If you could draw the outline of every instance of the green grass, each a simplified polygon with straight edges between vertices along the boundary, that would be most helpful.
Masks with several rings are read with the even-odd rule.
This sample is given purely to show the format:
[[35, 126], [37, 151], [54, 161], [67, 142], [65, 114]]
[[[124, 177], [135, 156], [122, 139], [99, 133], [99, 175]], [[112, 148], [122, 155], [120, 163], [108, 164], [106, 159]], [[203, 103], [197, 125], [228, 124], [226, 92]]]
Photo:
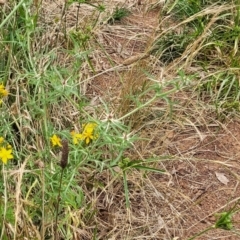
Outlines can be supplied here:
[[[103, 215], [107, 206], [119, 205], [127, 218], [133, 207], [133, 191], [138, 188], [142, 188], [143, 183], [131, 179], [140, 175], [143, 182], [151, 172], [163, 176], [168, 174], [161, 164], [167, 156], [157, 156], [153, 153], [144, 155], [140, 153], [137, 144], [142, 141], [147, 143], [151, 140], [141, 138], [141, 131], [157, 123], [161, 116], [168, 126], [174, 119], [174, 95], [180, 92], [187, 91], [193, 86], [199, 100], [205, 101], [210, 98], [209, 105], [216, 106], [216, 116], [227, 115], [232, 111], [239, 112], [238, 50], [239, 32], [239, 6], [231, 2], [226, 2], [229, 6], [218, 5], [217, 15], [213, 10], [211, 1], [182, 1], [168, 2], [162, 13], [162, 24], [167, 13], [174, 15], [173, 19], [184, 31], [177, 35], [175, 25], [168, 30], [164, 30], [154, 39], [150, 53], [156, 60], [170, 72], [172, 65], [178, 73], [166, 81], [161, 81], [145, 61], [131, 65], [131, 70], [123, 72], [116, 70], [116, 75], [120, 76], [119, 98], [117, 103], [101, 98], [95, 106], [86, 89], [90, 83], [86, 79], [97, 76], [97, 59], [94, 54], [100, 53], [109, 60], [107, 64], [114, 65], [106, 50], [98, 41], [99, 34], [105, 23], [109, 28], [125, 17], [130, 16], [131, 10], [124, 6], [114, 8], [113, 14], [109, 16], [108, 5], [99, 4], [94, 1], [69, 1], [58, 14], [58, 18], [51, 19], [46, 13], [42, 2], [23, 1], [6, 2], [8, 7], [0, 9], [0, 82], [10, 93], [6, 96], [1, 96], [0, 135], [5, 140], [0, 145], [0, 159], [3, 160], [3, 148], [14, 156], [5, 164], [1, 162], [0, 189], [1, 198], [0, 207], [0, 239], [109, 239], [115, 234], [110, 231], [102, 236]], [[187, 68], [198, 66], [204, 75], [201, 80], [201, 74], [189, 72]], [[84, 20], [78, 11], [82, 7], [86, 7], [89, 11]], [[72, 10], [76, 17], [72, 22], [68, 15]], [[55, 134], [60, 143], [55, 144], [51, 139]], [[74, 144], [73, 130], [79, 140]], [[68, 149], [62, 150], [64, 140], [68, 145]], [[222, 223], [214, 228], [224, 228]], [[143, 226], [138, 233], [146, 231]], [[86, 129], [89, 123], [95, 126]], [[76, 4], [79, 8], [72, 9]], [[109, 19], [106, 24], [103, 19]]]
[[[238, 45], [239, 39], [239, 7], [236, 0], [236, 7], [228, 1], [222, 2], [226, 5], [221, 5], [219, 1], [216, 6], [212, 1], [174, 1], [165, 6], [165, 10], [168, 14], [172, 14], [173, 18], [180, 19], [179, 29], [170, 28], [160, 34], [160, 37], [156, 39], [151, 53], [158, 56], [161, 62], [166, 65], [170, 63], [172, 64], [177, 63], [181, 69], [187, 70], [191, 65], [202, 67], [201, 72], [205, 72], [204, 80], [200, 80], [200, 94], [206, 94], [212, 98], [212, 102], [216, 105], [216, 109], [231, 105], [238, 100], [239, 96], [238, 91], [237, 69], [239, 69], [238, 59], [239, 59]], [[216, 12], [212, 11], [214, 5]], [[218, 71], [222, 66], [223, 70]], [[227, 107], [229, 111], [232, 109]]]
[[121, 8], [116, 7], [111, 17], [107, 22], [110, 24], [114, 24], [117, 21], [121, 21], [123, 18], [128, 16], [129, 14], [130, 16], [130, 11], [124, 7], [119, 7]]

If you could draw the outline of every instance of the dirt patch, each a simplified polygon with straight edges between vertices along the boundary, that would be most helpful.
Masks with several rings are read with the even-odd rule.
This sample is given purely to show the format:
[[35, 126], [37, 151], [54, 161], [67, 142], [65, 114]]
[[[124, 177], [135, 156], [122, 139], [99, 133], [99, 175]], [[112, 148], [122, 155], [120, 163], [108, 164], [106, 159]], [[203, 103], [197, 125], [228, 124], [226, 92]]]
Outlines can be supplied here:
[[[235, 121], [227, 125], [226, 129], [218, 129], [214, 128], [212, 132], [206, 131], [201, 133], [206, 136], [202, 142], [199, 138], [198, 133], [192, 130], [182, 131], [176, 134], [171, 133], [171, 137], [167, 148], [164, 153], [168, 152], [175, 160], [164, 161], [164, 165], [170, 174], [169, 178], [165, 179], [156, 174], [150, 177], [152, 183], [159, 192], [166, 196], [165, 202], [168, 201], [176, 213], [172, 212], [170, 221], [164, 222], [169, 226], [168, 229], [175, 227], [174, 234], [170, 237], [179, 237], [179, 239], [186, 239], [214, 224], [217, 218], [216, 214], [228, 210], [238, 201], [240, 192], [239, 185], [239, 150], [240, 128], [239, 122]], [[216, 230], [196, 239], [239, 239], [233, 235], [226, 231]], [[160, 204], [163, 200], [159, 199], [156, 203], [161, 211], [162, 218], [165, 219], [170, 213], [167, 207]], [[239, 216], [238, 212], [234, 217], [234, 225], [238, 230], [239, 226]], [[223, 180], [220, 176], [224, 176]]]

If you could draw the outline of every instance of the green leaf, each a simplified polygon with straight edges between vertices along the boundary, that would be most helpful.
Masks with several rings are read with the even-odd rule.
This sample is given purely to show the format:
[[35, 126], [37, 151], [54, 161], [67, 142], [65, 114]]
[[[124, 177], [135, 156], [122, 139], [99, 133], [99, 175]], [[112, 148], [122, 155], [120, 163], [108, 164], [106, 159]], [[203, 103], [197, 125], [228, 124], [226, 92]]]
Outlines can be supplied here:
[[223, 212], [216, 215], [220, 216], [215, 225], [215, 228], [218, 228], [226, 230], [231, 230], [233, 228], [232, 219], [233, 214], [230, 210], [229, 212]]
[[143, 165], [140, 165], [144, 163], [146, 164], [145, 162], [141, 160], [135, 160], [131, 161], [129, 158], [125, 158], [118, 164], [120, 168], [124, 171], [126, 171], [128, 169], [133, 168], [143, 170], [155, 172], [159, 173], [163, 173], [166, 171], [164, 170], [148, 167]]
[[127, 176], [125, 171], [123, 171], [123, 176], [124, 190], [125, 194], [126, 206], [127, 209], [130, 207], [129, 194], [127, 180]]

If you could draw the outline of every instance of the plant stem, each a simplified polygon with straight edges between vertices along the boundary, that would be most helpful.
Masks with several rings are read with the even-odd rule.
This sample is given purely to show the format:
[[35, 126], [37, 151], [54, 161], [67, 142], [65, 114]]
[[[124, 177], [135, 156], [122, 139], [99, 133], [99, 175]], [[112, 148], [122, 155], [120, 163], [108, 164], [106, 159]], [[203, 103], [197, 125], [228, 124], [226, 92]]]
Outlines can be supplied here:
[[118, 121], [120, 121], [128, 117], [134, 113], [147, 106], [153, 102], [158, 98], [159, 98], [163, 97], [162, 98], [176, 91], [175, 87], [174, 89], [170, 90], [166, 92], [160, 93], [161, 94], [156, 93], [152, 98], [137, 108], [136, 108], [130, 112], [129, 112], [125, 115], [119, 118]]
[[41, 235], [42, 239], [44, 239], [45, 231], [44, 223], [45, 213], [44, 207], [45, 205], [45, 184], [44, 171], [42, 168], [41, 172], [42, 178], [42, 222]]
[[60, 182], [58, 196], [57, 200], [56, 213], [55, 225], [54, 230], [54, 240], [57, 240], [57, 236], [58, 222], [58, 218], [59, 206], [60, 202], [61, 190], [62, 183], [63, 173], [64, 169], [62, 169], [60, 178]]
[[[2, 167], [3, 182], [4, 186], [4, 212], [2, 218], [2, 226], [0, 240], [4, 239], [5, 221], [7, 210], [7, 200], [8, 202], [7, 195], [7, 187], [6, 174], [4, 168], [4, 164]], [[14, 237], [15, 239], [15, 235], [14, 233]]]
[[201, 235], [210, 230], [214, 229], [215, 227], [215, 225], [211, 226], [205, 229], [199, 233], [198, 233], [192, 237], [187, 240], [192, 240]]
[[129, 209], [130, 207], [129, 194], [127, 180], [127, 175], [125, 170], [123, 170], [123, 178], [124, 188], [125, 196], [126, 204], [126, 208]]
[[18, 3], [17, 7], [16, 5], [15, 7], [10, 13], [2, 22], [0, 25], [0, 29], [8, 22], [11, 17], [17, 10], [24, 2], [26, 0], [22, 0]]

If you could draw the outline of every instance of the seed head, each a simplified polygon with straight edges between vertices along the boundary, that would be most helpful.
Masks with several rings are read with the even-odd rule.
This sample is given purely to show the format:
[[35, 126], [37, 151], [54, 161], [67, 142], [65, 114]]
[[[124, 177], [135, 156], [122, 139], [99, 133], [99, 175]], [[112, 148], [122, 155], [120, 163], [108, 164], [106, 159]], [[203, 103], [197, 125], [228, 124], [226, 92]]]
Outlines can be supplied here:
[[69, 155], [68, 141], [65, 139], [61, 141], [62, 147], [62, 154], [61, 158], [60, 165], [62, 168], [63, 169], [67, 166], [68, 162], [68, 153]]

